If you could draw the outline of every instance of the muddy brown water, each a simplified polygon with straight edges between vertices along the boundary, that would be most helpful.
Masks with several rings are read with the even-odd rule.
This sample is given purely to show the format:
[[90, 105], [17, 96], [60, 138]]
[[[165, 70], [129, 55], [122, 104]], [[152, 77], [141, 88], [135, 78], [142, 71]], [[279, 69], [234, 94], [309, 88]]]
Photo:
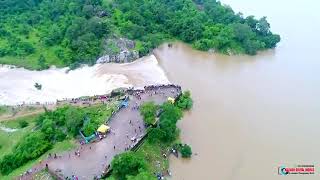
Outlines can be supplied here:
[[[295, 179], [299, 180], [310, 179], [319, 179], [320, 173], [320, 143], [318, 139], [320, 134], [320, 59], [318, 54], [320, 49], [320, 14], [316, 12], [320, 4], [317, 0], [297, 1], [281, 1], [272, 0], [264, 1], [245, 0], [241, 1], [231, 0], [226, 0], [232, 7], [247, 14], [253, 14], [258, 16], [267, 15], [272, 26], [272, 30], [282, 35], [282, 41], [276, 49], [263, 52], [255, 56], [228, 56], [205, 53], [193, 50], [184, 44], [177, 43], [171, 48], [165, 45], [159, 48], [155, 53], [171, 82], [180, 84], [184, 89], [190, 89], [195, 102], [193, 110], [186, 114], [184, 118], [179, 124], [182, 130], [181, 137], [184, 142], [191, 144], [195, 154], [190, 161], [172, 158], [170, 164], [174, 180], [246, 180]], [[293, 167], [300, 164], [308, 164], [315, 165], [315, 175], [289, 175], [285, 177], [278, 175], [278, 166]]]

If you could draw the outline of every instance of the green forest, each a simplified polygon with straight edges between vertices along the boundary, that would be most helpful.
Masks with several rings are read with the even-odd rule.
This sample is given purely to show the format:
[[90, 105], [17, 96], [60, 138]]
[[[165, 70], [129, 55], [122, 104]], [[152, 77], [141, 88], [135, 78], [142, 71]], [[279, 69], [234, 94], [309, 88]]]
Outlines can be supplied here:
[[191, 45], [197, 49], [205, 51], [212, 49], [219, 52], [228, 54], [235, 53], [243, 53], [254, 55], [260, 50], [274, 48], [280, 40], [280, 36], [272, 33], [270, 29], [270, 25], [265, 17], [257, 19], [253, 16], [244, 17], [241, 13], [236, 14], [230, 7], [226, 6], [215, 0], [0, 0], [0, 64], [11, 64], [37, 70], [45, 69], [52, 65], [59, 67], [67, 66], [74, 68], [83, 63], [88, 64], [94, 64], [97, 58], [102, 55], [103, 44], [104, 40], [110, 37], [124, 37], [135, 41], [140, 57], [152, 52], [150, 51], [166, 41], [182, 41]]

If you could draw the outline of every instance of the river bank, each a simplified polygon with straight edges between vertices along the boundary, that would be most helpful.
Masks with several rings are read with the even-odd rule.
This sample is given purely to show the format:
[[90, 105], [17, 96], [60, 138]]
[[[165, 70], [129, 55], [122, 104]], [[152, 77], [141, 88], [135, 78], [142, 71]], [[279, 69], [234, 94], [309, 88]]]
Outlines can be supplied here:
[[[172, 158], [170, 164], [174, 180], [212, 179], [229, 180], [284, 179], [278, 173], [278, 167], [282, 165], [290, 167], [300, 164], [311, 164], [318, 168], [320, 160], [317, 155], [320, 150], [320, 143], [313, 138], [320, 136], [319, 131], [319, 102], [320, 82], [318, 53], [320, 37], [316, 32], [320, 31], [320, 23], [314, 23], [320, 17], [315, 12], [319, 2], [310, 0], [304, 3], [292, 2], [289, 9], [284, 13], [283, 8], [287, 6], [287, 1], [257, 1], [249, 0], [239, 1], [227, 0], [236, 8], [242, 12], [268, 16], [273, 29], [281, 34], [283, 40], [275, 50], [262, 52], [255, 56], [227, 56], [196, 51], [183, 44], [177, 44], [170, 48], [163, 46], [157, 49], [155, 53], [161, 66], [171, 82], [179, 84], [192, 92], [195, 105], [191, 112], [186, 114], [178, 126], [182, 130], [181, 137], [184, 142], [192, 144], [193, 151], [198, 154], [189, 161], [183, 161]], [[318, 178], [318, 172], [314, 175], [293, 175], [287, 178], [297, 180]], [[280, 8], [274, 8], [275, 3]]]

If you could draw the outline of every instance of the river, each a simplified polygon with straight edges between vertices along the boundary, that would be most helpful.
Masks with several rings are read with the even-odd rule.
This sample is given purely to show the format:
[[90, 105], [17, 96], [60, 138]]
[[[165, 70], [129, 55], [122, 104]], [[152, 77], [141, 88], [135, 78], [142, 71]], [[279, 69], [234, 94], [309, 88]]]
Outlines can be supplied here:
[[320, 163], [320, 142], [318, 138], [320, 134], [320, 65], [319, 57], [320, 27], [319, 1], [315, 0], [298, 1], [258, 0], [223, 0], [237, 11], [241, 11], [246, 15], [252, 14], [259, 17], [266, 15], [272, 27], [272, 31], [279, 33], [283, 39], [276, 49], [262, 52], [255, 56], [228, 56], [199, 52], [179, 43], [170, 48], [164, 45], [155, 52], [170, 81], [181, 85], [185, 89], [191, 90], [195, 102], [193, 110], [187, 114], [179, 124], [181, 130], [181, 137], [184, 142], [191, 144], [194, 154], [191, 160], [184, 160], [172, 158], [170, 164], [174, 180], [257, 180], [284, 179], [278, 173], [278, 166], [294, 167], [300, 164], [308, 164], [315, 165], [315, 175], [288, 175], [287, 180], [319, 179]]
[[[288, 179], [319, 179], [320, 163], [320, 141], [316, 138], [320, 136], [320, 66], [319, 56], [320, 28], [320, 16], [318, 12], [320, 4], [317, 0], [292, 1], [264, 0], [222, 0], [237, 11], [241, 11], [246, 15], [267, 16], [273, 31], [281, 35], [282, 41], [276, 49], [262, 52], [255, 56], [227, 56], [196, 51], [183, 44], [177, 43], [171, 49], [164, 45], [157, 49], [155, 53], [161, 65], [170, 81], [179, 84], [185, 89], [191, 90], [194, 101], [194, 108], [184, 116], [183, 120], [179, 122], [182, 140], [192, 146], [194, 154], [191, 160], [184, 160], [172, 158], [170, 164], [174, 180], [257, 180], [284, 179], [278, 173], [278, 166], [293, 167], [300, 164], [308, 164], [315, 165], [316, 175], [289, 175]], [[151, 60], [122, 65], [98, 65], [91, 67], [85, 67], [65, 74], [66, 69], [52, 69], [40, 72], [28, 71], [20, 68], [12, 69], [0, 66], [0, 104], [15, 104], [23, 102], [52, 101], [61, 98], [106, 93], [115, 87], [142, 86], [146, 84], [163, 83], [169, 82], [152, 56]], [[32, 86], [37, 82], [43, 85], [43, 89], [39, 91]]]
[[[68, 68], [59, 68], [51, 67], [50, 69], [41, 71], [32, 71], [21, 68], [17, 68], [4, 65], [0, 65], [0, 105], [15, 105], [25, 103], [27, 104], [39, 102], [44, 104], [49, 103], [55, 103], [57, 99], [60, 100], [66, 98], [74, 98], [84, 96], [88, 96], [105, 94], [116, 88], [123, 87], [131, 87], [133, 86], [137, 88], [152, 84], [167, 84], [169, 82], [162, 69], [161, 69], [155, 56], [151, 55], [135, 61], [131, 63], [121, 64], [107, 63], [109, 64], [97, 64], [93, 66], [86, 66], [73, 70], [68, 71]], [[34, 86], [36, 82], [42, 85], [42, 90], [37, 90]]]

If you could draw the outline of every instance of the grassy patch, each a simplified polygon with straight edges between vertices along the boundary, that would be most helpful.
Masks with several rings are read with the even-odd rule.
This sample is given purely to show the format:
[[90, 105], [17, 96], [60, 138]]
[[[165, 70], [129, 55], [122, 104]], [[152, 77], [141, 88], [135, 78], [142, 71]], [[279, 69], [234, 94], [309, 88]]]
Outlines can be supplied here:
[[117, 101], [106, 104], [98, 104], [90, 106], [84, 108], [85, 113], [89, 115], [90, 119], [90, 121], [92, 121], [96, 122], [100, 125], [105, 123], [109, 118], [112, 114], [113, 111], [115, 111], [118, 103]]
[[32, 115], [18, 118], [14, 120], [5, 121], [1, 123], [4, 126], [9, 128], [18, 129], [20, 128], [20, 123], [21, 121], [25, 121], [28, 122], [29, 126], [34, 127], [35, 121], [35, 119], [40, 115], [36, 114], [38, 115]]
[[7, 121], [0, 124], [1, 125], [8, 128], [18, 129], [20, 127], [19, 125], [19, 121], [25, 120], [25, 121], [29, 122], [29, 126], [25, 128], [17, 130], [18, 131], [12, 132], [6, 132], [2, 130], [0, 130], [0, 144], [2, 147], [0, 150], [0, 159], [5, 155], [9, 153], [16, 144], [25, 136], [30, 133], [31, 133], [32, 129], [34, 128], [35, 122], [34, 123], [35, 116], [28, 116], [30, 117], [18, 118], [17, 121], [11, 120], [13, 121]]
[[147, 141], [139, 148], [140, 149], [136, 152], [143, 155], [148, 163], [148, 165], [152, 173], [156, 173], [164, 171], [168, 169], [169, 167], [169, 160], [162, 155], [167, 152], [170, 146], [170, 144], [152, 144]]
[[5, 114], [9, 111], [8, 106], [0, 106], [0, 115], [1, 115]]
[[0, 106], [0, 115], [5, 114], [8, 110], [7, 106]]

